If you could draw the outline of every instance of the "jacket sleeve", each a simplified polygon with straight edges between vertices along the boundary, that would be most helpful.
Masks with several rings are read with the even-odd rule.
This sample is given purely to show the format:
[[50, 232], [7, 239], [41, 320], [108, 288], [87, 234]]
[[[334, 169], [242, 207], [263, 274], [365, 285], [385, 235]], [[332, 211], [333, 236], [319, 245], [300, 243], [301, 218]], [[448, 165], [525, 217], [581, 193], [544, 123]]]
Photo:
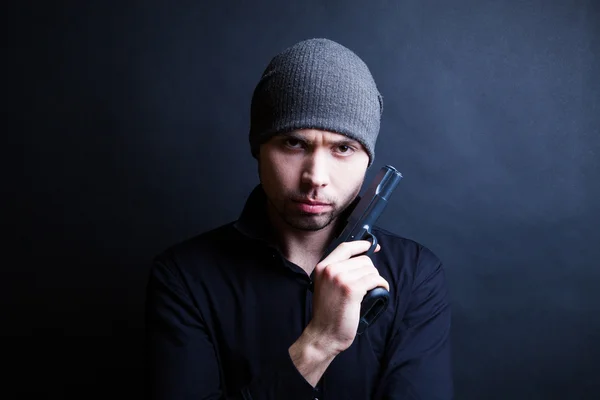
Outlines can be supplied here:
[[279, 356], [279, 361], [241, 388], [228, 388], [229, 392], [225, 392], [223, 369], [206, 325], [186, 289], [177, 268], [167, 258], [158, 256], [155, 260], [151, 270], [146, 290], [145, 321], [145, 361], [146, 365], [145, 382], [145, 398], [154, 400], [223, 399], [233, 400], [292, 399], [313, 399], [315, 395], [314, 389], [297, 370], [287, 352]]
[[397, 321], [395, 330], [389, 343], [385, 358], [385, 370], [375, 398], [383, 400], [401, 399], [406, 400], [450, 400], [454, 398], [452, 373], [450, 332], [451, 324], [451, 309], [443, 264], [433, 253], [425, 248], [421, 248], [414, 276], [415, 276], [406, 311], [401, 321]]

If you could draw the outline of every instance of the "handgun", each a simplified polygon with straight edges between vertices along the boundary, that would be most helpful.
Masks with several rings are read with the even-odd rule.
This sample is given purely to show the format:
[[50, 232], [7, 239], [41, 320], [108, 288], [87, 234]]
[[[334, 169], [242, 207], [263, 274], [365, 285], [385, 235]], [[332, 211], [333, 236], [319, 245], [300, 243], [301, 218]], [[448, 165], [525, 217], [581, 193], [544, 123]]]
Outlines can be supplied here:
[[[321, 261], [343, 242], [359, 240], [371, 240], [371, 246], [366, 253], [370, 258], [376, 249], [378, 242], [371, 230], [386, 206], [393, 192], [402, 178], [402, 174], [391, 165], [383, 166], [364, 192], [348, 217], [344, 229], [331, 243], [327, 248]], [[384, 287], [377, 287], [367, 292], [362, 301], [357, 335], [362, 334], [369, 326], [373, 324], [376, 320], [387, 307], [389, 300], [389, 293]]]

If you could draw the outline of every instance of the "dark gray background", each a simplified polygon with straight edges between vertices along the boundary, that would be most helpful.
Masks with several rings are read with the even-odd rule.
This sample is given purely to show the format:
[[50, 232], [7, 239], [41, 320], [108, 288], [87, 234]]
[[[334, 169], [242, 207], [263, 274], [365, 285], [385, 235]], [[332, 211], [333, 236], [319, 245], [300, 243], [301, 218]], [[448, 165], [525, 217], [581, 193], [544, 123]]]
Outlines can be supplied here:
[[51, 395], [55, 398], [140, 398], [144, 286], [151, 258], [166, 246], [236, 218], [258, 175], [247, 145], [250, 94], [269, 58], [285, 47], [308, 37], [328, 37], [352, 48], [368, 63], [384, 97], [384, 112], [375, 165], [368, 178], [383, 164], [394, 164], [405, 176], [380, 222], [384, 227], [423, 243], [439, 255], [447, 266], [454, 312], [453, 339], [457, 399], [600, 399], [600, 159], [600, 65], [600, 5], [593, 1], [346, 1], [160, 2], [40, 2], [6, 12], [6, 41], [4, 158], [5, 225], [14, 241], [7, 241], [2, 283], [2, 360], [9, 368], [3, 384], [4, 393]]

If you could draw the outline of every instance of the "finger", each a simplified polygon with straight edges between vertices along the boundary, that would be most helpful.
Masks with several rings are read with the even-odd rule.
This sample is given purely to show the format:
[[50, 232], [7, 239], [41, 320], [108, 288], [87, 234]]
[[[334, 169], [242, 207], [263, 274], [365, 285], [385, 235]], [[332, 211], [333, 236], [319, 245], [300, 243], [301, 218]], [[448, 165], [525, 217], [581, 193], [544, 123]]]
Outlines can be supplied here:
[[[373, 284], [365, 281], [367, 279], [375, 279], [379, 282], [379, 286], [383, 287], [389, 291], [389, 283], [380, 275], [378, 270], [373, 266], [369, 266], [362, 263], [362, 267], [354, 268], [354, 269], [341, 272], [336, 279], [342, 282], [346, 285], [366, 284], [368, 286]], [[368, 287], [367, 290], [374, 288], [375, 286], [371, 287]], [[354, 259], [347, 261], [347, 263], [354, 261]], [[359, 259], [367, 256], [362, 256], [357, 258]]]
[[358, 265], [360, 266], [349, 269], [345, 268], [337, 274], [335, 276], [333, 279], [337, 285], [346, 286], [356, 286], [361, 280], [370, 275], [379, 275], [379, 273], [374, 267], [372, 268], [362, 265]]
[[365, 255], [361, 255], [336, 263], [327, 265], [318, 273], [323, 275], [329, 279], [335, 279], [339, 275], [346, 272], [351, 271], [364, 269], [363, 273], [367, 273], [370, 271], [377, 271], [369, 257]]
[[390, 288], [389, 283], [382, 277], [377, 273], [371, 273], [361, 277], [357, 281], [350, 283], [356, 285], [362, 289], [363, 297], [368, 291], [380, 286], [389, 292]]
[[318, 265], [324, 266], [346, 260], [356, 255], [364, 253], [369, 250], [372, 244], [366, 240], [358, 240], [354, 241], [344, 242], [339, 245], [324, 259]]
[[340, 288], [346, 295], [349, 295], [355, 298], [364, 297], [368, 291], [377, 287], [381, 287], [389, 291], [389, 283], [382, 277], [379, 274], [376, 270], [370, 270], [365, 268], [342, 272], [333, 280], [336, 282], [336, 286]]

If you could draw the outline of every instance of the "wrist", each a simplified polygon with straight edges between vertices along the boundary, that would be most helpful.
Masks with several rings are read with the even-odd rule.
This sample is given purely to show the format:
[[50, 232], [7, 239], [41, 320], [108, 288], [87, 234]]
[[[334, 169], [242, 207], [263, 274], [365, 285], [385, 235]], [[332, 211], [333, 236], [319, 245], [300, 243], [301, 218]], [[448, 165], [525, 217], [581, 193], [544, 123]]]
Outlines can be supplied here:
[[300, 340], [306, 349], [306, 352], [318, 360], [326, 361], [334, 358], [341, 352], [335, 344], [333, 340], [329, 339], [327, 335], [314, 327], [310, 322], [301, 335]]
[[289, 353], [292, 361], [300, 373], [306, 380], [310, 384], [315, 387], [323, 374], [337, 354], [331, 351], [323, 337], [317, 334], [307, 327], [298, 339], [289, 347]]

